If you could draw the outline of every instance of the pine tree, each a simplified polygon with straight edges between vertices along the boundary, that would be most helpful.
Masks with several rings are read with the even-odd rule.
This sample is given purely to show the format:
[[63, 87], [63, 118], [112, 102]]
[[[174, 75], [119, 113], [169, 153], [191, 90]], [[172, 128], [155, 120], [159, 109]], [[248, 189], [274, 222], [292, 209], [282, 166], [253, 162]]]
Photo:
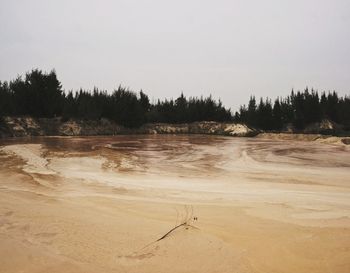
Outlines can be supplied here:
[[278, 98], [277, 98], [274, 103], [273, 110], [273, 129], [277, 129], [278, 130], [282, 128], [283, 124], [283, 116], [282, 118], [283, 113], [282, 112], [280, 103]]

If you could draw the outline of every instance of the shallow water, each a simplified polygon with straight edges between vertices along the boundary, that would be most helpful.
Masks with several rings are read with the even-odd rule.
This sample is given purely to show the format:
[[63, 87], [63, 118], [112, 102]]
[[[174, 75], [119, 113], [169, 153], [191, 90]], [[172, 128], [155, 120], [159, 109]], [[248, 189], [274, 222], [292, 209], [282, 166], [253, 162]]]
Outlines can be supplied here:
[[21, 138], [0, 140], [0, 145], [27, 144], [41, 144], [50, 155], [57, 155], [62, 152], [66, 156], [70, 154], [81, 156], [99, 155], [118, 162], [124, 158], [130, 160], [131, 167], [128, 171], [132, 172], [137, 171], [132, 166], [141, 167], [146, 171], [155, 172], [164, 171], [182, 175], [185, 170], [190, 176], [192, 171], [197, 171], [201, 174], [209, 174], [213, 172], [224, 172], [229, 174], [238, 169], [225, 168], [225, 166], [233, 166], [242, 159], [266, 166], [276, 164], [277, 168], [281, 166], [308, 166], [318, 168], [350, 168], [350, 148], [346, 146], [321, 144], [308, 141], [265, 140], [254, 138], [239, 138], [196, 135], [143, 135], [127, 136], [99, 137], [43, 137]]

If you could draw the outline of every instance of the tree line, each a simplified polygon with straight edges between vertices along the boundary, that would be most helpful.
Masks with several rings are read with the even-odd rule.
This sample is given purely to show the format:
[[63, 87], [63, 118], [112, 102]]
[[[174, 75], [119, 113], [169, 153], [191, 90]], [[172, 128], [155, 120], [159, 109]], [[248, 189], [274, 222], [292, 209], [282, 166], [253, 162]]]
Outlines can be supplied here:
[[173, 99], [161, 101], [151, 104], [149, 98], [142, 90], [137, 93], [120, 86], [110, 94], [106, 91], [102, 91], [96, 88], [92, 92], [84, 90], [64, 92], [60, 83], [54, 70], [48, 73], [36, 69], [26, 73], [24, 78], [20, 76], [9, 82], [0, 82], [0, 116], [14, 116], [27, 115], [35, 117], [44, 117], [48, 118], [57, 117], [62, 117], [63, 121], [71, 118], [90, 119], [96, 119], [107, 118], [127, 127], [136, 127], [148, 122], [157, 122], [180, 123], [209, 120], [212, 121], [231, 121], [232, 117], [230, 109], [226, 109], [222, 104], [220, 100], [216, 101], [210, 96], [206, 98], [201, 97], [199, 98], [193, 97], [187, 98], [182, 94], [177, 99]]
[[293, 124], [295, 128], [302, 129], [310, 123], [319, 122], [324, 119], [328, 119], [337, 123], [344, 125], [350, 129], [350, 96], [340, 97], [335, 91], [327, 93], [323, 92], [319, 95], [318, 91], [306, 89], [302, 92], [295, 92], [292, 90], [290, 95], [285, 98], [277, 98], [273, 104], [269, 98], [263, 99], [261, 97], [258, 104], [255, 97], [251, 95], [248, 106], [241, 106], [239, 112], [235, 112], [234, 120], [238, 122], [242, 122], [254, 127], [266, 130], [280, 130], [287, 124]]
[[253, 127], [265, 130], [280, 130], [287, 124], [293, 124], [295, 128], [302, 129], [308, 124], [321, 121], [323, 119], [328, 119], [345, 126], [350, 129], [350, 96], [339, 97], [337, 92], [321, 93], [307, 88], [303, 91], [293, 92], [285, 98], [278, 98], [272, 103], [270, 98], [260, 99], [258, 103], [255, 97], [251, 96], [248, 105], [241, 106], [239, 111], [232, 115], [230, 109], [225, 108], [220, 100], [216, 101], [211, 96], [204, 98], [191, 97], [187, 98], [182, 94], [176, 99], [159, 100], [151, 104], [149, 98], [142, 90], [137, 93], [120, 86], [111, 93], [96, 88], [92, 91], [83, 90], [64, 92], [54, 70], [48, 73], [35, 69], [9, 82], [0, 82], [0, 116], [16, 116], [27, 115], [35, 117], [62, 117], [63, 121], [71, 118], [88, 119], [96, 119], [107, 118], [127, 127], [136, 127], [148, 122], [183, 123], [198, 121], [214, 121], [223, 122], [232, 121], [245, 123]]

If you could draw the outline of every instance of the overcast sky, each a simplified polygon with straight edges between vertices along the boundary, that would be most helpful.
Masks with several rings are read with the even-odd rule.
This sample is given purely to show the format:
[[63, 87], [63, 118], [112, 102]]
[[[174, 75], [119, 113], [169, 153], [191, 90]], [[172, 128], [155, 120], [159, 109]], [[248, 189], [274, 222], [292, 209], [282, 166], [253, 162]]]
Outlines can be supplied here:
[[274, 97], [287, 94], [293, 89], [302, 89], [307, 86], [320, 90], [336, 90], [342, 94], [350, 94], [350, 0], [344, 0], [197, 0], [58, 0], [0, 0], [0, 80], [9, 80], [34, 68], [39, 68], [48, 71], [55, 68], [65, 90], [82, 88], [91, 89], [95, 86], [112, 91], [119, 83], [136, 91], [142, 89], [153, 98], [176, 97], [182, 91], [187, 95], [195, 96], [212, 94], [215, 98], [221, 98], [226, 106], [236, 110], [240, 104], [246, 103], [250, 95]]

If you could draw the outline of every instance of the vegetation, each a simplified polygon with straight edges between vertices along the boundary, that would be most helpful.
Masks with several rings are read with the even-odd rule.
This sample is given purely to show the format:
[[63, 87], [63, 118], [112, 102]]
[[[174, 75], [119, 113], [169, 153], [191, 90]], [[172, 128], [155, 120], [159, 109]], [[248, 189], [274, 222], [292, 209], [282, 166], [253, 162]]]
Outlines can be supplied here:
[[90, 119], [107, 118], [127, 127], [136, 127], [148, 122], [184, 123], [198, 121], [231, 121], [242, 122], [254, 127], [266, 130], [280, 130], [287, 124], [292, 124], [300, 130], [308, 124], [321, 121], [323, 119], [329, 119], [350, 128], [350, 97], [339, 97], [336, 92], [327, 93], [323, 92], [320, 96], [317, 91], [306, 89], [302, 92], [291, 92], [290, 96], [283, 98], [278, 98], [272, 103], [269, 98], [261, 99], [258, 104], [255, 97], [251, 95], [248, 106], [243, 106], [232, 116], [231, 111], [223, 106], [220, 100], [216, 101], [210, 96], [206, 98], [186, 97], [182, 94], [176, 99], [160, 101], [151, 104], [147, 95], [142, 91], [136, 93], [120, 86], [110, 94], [105, 91], [101, 91], [96, 88], [91, 92], [84, 90], [64, 92], [55, 72], [46, 73], [36, 69], [26, 74], [24, 78], [19, 77], [9, 82], [0, 82], [0, 121], [2, 116], [10, 116], [29, 115], [35, 117], [62, 117], [64, 121], [71, 118]]
[[138, 94], [120, 86], [110, 94], [105, 91], [101, 91], [96, 88], [91, 92], [84, 90], [80, 90], [76, 92], [69, 91], [67, 94], [63, 92], [61, 84], [58, 80], [55, 71], [48, 73], [44, 73], [39, 70], [33, 70], [26, 74], [24, 79], [21, 77], [9, 82], [0, 83], [0, 116], [10, 115], [14, 116], [21, 115], [29, 115], [35, 117], [48, 117], [48, 118], [61, 116], [65, 120], [72, 118], [93, 119], [107, 118], [113, 120], [122, 125], [129, 127], [136, 127], [141, 125], [146, 122], [164, 122], [179, 123], [208, 120], [217, 121], [228, 121], [232, 119], [230, 110], [223, 107], [221, 101], [217, 102], [210, 97], [206, 98], [191, 98], [187, 99], [183, 94], [175, 100], [158, 101], [155, 105], [150, 104], [149, 98], [142, 90]]
[[308, 124], [321, 121], [323, 119], [328, 119], [337, 123], [350, 127], [350, 97], [339, 97], [336, 92], [331, 92], [327, 94], [324, 92], [319, 96], [318, 92], [313, 90], [309, 91], [307, 87], [303, 92], [297, 91], [296, 94], [293, 90], [288, 98], [277, 98], [272, 105], [272, 103], [270, 99], [263, 100], [262, 97], [258, 105], [254, 96], [251, 96], [249, 101], [248, 106], [242, 106], [239, 112], [236, 112], [235, 117], [235, 121], [243, 122], [249, 125], [265, 130], [280, 130], [285, 124], [293, 124], [295, 128], [302, 129]]

